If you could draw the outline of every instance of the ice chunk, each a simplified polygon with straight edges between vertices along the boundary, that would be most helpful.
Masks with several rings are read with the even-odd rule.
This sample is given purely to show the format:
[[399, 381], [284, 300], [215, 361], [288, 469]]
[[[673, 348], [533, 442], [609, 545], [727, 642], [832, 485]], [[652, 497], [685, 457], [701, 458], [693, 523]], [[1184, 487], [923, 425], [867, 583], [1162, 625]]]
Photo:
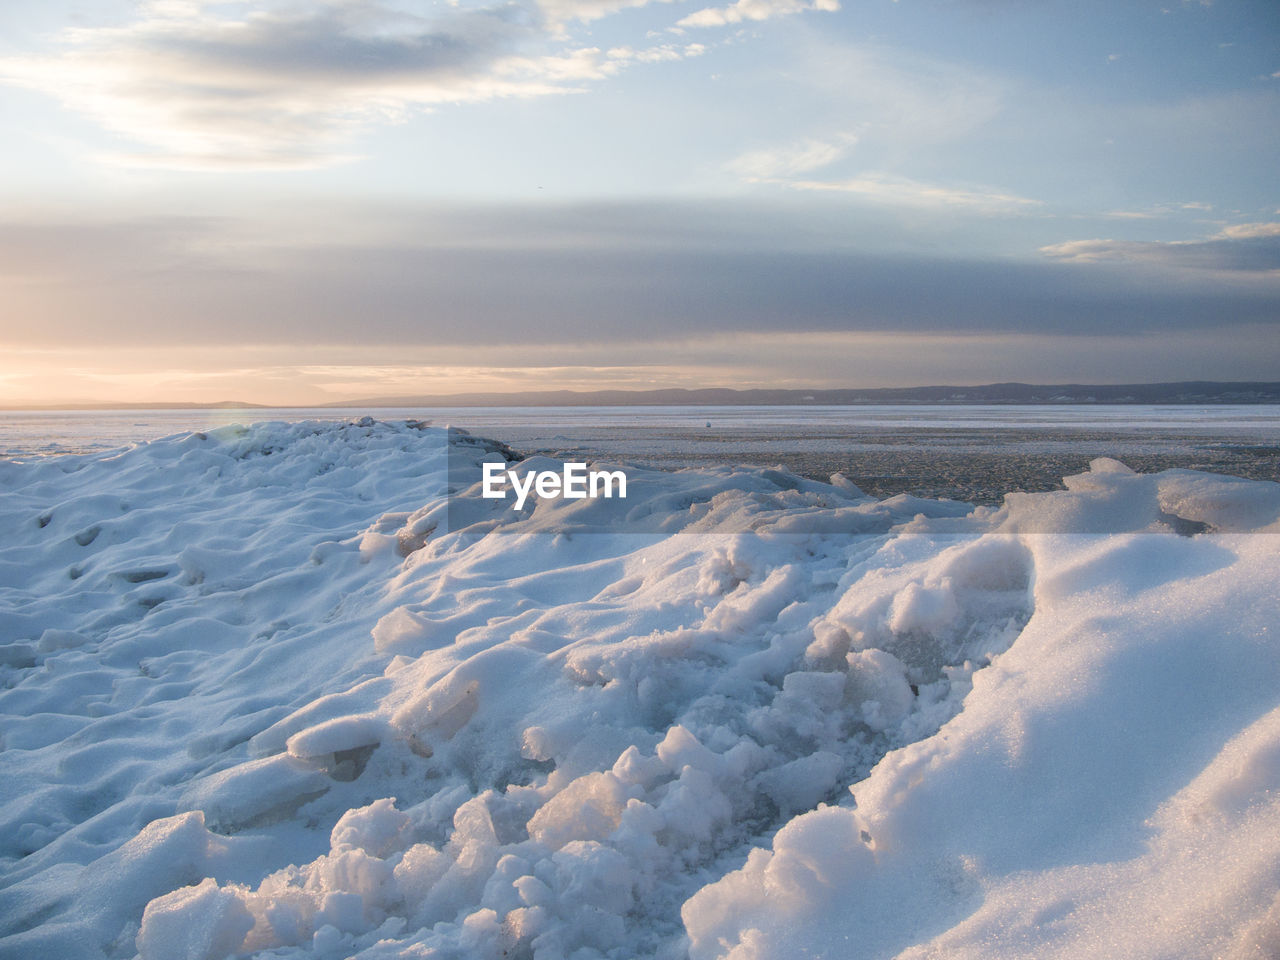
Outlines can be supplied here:
[[638, 796], [637, 789], [618, 780], [612, 773], [596, 772], [579, 777], [561, 790], [535, 813], [528, 823], [529, 836], [550, 849], [555, 850], [574, 840], [602, 840], [618, 827], [628, 799]]
[[385, 798], [367, 806], [347, 811], [334, 826], [331, 835], [331, 847], [336, 852], [358, 849], [374, 857], [384, 858], [394, 851], [401, 849], [410, 824], [409, 818], [395, 808], [395, 798]]
[[285, 754], [245, 763], [194, 782], [181, 799], [183, 807], [202, 811], [210, 827], [221, 832], [230, 833], [287, 819], [306, 803], [324, 794], [332, 785], [332, 781], [317, 767]]
[[182, 888], [148, 903], [137, 938], [137, 948], [142, 960], [219, 960], [236, 951], [253, 924], [253, 918], [238, 895], [230, 889], [220, 889], [212, 878], [207, 878], [197, 885]]

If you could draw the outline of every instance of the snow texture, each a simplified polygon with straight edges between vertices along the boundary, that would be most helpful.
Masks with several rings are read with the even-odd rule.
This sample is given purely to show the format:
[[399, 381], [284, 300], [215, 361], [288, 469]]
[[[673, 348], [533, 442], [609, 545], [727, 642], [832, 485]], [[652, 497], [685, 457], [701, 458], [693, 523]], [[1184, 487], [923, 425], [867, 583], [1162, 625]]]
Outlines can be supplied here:
[[[841, 476], [824, 485], [772, 470], [631, 471], [627, 500], [544, 502], [525, 509], [448, 493], [449, 461], [507, 459], [509, 450], [459, 431], [370, 421], [274, 423], [182, 435], [103, 454], [0, 463], [0, 957], [216, 960], [233, 956], [589, 960], [603, 958], [1276, 957], [1280, 939], [1280, 485], [1181, 471], [1142, 476], [1105, 459], [1055, 493], [1010, 495], [1000, 510], [902, 496], [876, 502]], [[543, 457], [512, 469], [559, 469]]]

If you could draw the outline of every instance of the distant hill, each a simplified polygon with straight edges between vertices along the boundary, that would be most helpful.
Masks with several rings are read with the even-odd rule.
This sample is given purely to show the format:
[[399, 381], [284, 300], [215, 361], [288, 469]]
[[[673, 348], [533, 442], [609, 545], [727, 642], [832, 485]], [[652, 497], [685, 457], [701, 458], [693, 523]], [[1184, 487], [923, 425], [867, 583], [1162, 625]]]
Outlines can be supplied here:
[[48, 411], [67, 410], [192, 410], [215, 409], [272, 409], [270, 405], [228, 400], [205, 403], [191, 402], [113, 402], [76, 401], [60, 404], [0, 404], [0, 410], [20, 411], [29, 410], [44, 410]]
[[[310, 406], [316, 408], [617, 406], [700, 406], [910, 404], [1177, 404], [1280, 403], [1280, 382], [1191, 381], [1166, 383], [1109, 385], [1000, 383], [977, 386], [930, 386], [864, 389], [736, 389], [720, 388], [690, 389], [571, 391], [539, 391], [523, 393], [469, 393], [363, 398]], [[54, 405], [0, 405], [0, 410], [102, 410], [297, 409], [229, 400], [206, 403], [178, 402], [114, 403], [74, 402]]]
[[898, 388], [781, 390], [775, 389], [738, 390], [722, 388], [692, 389], [573, 391], [545, 391], [522, 393], [480, 393], [366, 398], [324, 405], [329, 407], [538, 406], [691, 405], [733, 406], [738, 405], [956, 404], [1183, 404], [1280, 403], [1280, 382], [1238, 382], [1190, 381], [1169, 383], [1111, 385], [1001, 383], [978, 386], [927, 386]]

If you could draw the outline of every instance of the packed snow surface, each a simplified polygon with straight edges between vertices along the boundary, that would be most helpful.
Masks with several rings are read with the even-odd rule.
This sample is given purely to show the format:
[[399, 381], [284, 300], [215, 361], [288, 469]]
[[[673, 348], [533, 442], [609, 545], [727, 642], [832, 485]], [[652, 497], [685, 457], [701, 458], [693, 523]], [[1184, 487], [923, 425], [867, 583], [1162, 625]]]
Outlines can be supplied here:
[[[1055, 493], [1010, 495], [999, 510], [902, 496], [877, 502], [838, 475], [827, 485], [768, 470], [631, 471], [626, 501], [498, 502], [448, 495], [448, 463], [507, 459], [505, 447], [439, 428], [368, 421], [229, 426], [105, 453], [0, 465], [0, 957], [219, 960], [228, 956], [584, 960], [603, 958], [1276, 957], [1280, 941], [1280, 485], [1181, 471], [1142, 476], [1105, 459]], [[510, 469], [557, 469], [542, 457]]]

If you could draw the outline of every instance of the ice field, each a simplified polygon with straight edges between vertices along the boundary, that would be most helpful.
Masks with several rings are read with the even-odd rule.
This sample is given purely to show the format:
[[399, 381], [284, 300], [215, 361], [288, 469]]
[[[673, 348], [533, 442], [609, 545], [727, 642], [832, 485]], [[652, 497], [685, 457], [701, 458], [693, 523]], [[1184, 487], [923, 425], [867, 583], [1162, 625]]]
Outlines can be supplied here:
[[[877, 501], [839, 475], [826, 484], [763, 468], [631, 469], [626, 500], [542, 502], [523, 510], [449, 490], [449, 466], [505, 459], [502, 445], [423, 424], [366, 420], [228, 425], [106, 451], [0, 464], [0, 958], [220, 960], [224, 957], [634, 959], [1267, 957], [1280, 950], [1280, 484], [1181, 470], [1142, 475], [1104, 458], [1056, 492], [1009, 495], [999, 509], [903, 495]], [[511, 466], [516, 471], [558, 466], [540, 456]]]

